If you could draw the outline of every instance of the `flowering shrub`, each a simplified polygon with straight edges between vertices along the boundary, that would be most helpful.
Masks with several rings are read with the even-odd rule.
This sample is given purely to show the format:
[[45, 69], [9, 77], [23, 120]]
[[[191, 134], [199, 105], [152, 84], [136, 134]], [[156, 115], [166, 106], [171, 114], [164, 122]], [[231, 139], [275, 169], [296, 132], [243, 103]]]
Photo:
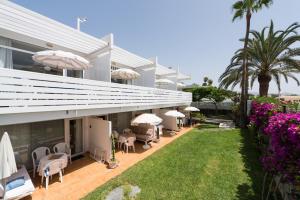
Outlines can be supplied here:
[[278, 106], [276, 104], [270, 103], [260, 103], [256, 101], [252, 101], [251, 110], [250, 121], [250, 125], [255, 127], [257, 130], [262, 131], [263, 131], [265, 127], [268, 123], [269, 117], [270, 117], [277, 113]]
[[290, 182], [296, 181], [295, 180], [300, 177], [300, 113], [292, 113], [288, 114], [284, 113], [279, 113], [269, 118], [268, 124], [264, 130], [264, 133], [270, 137], [270, 143], [266, 154], [262, 158], [263, 167], [268, 171], [274, 174], [278, 174], [282, 175], [283, 179]]

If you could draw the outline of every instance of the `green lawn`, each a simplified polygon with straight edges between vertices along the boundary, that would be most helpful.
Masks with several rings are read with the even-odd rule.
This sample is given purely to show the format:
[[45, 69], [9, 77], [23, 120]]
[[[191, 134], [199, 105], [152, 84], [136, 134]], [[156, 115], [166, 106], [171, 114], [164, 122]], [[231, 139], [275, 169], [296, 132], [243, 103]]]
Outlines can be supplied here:
[[220, 199], [224, 200], [241, 199], [259, 199], [261, 183], [263, 175], [259, 166], [258, 154], [255, 149], [253, 141], [249, 133], [240, 131], [239, 129], [231, 130], [221, 130], [210, 125], [200, 128], [196, 128], [134, 166], [88, 195], [85, 199], [102, 199], [115, 187], [125, 184], [138, 185], [142, 190], [137, 199], [154, 199], [194, 199], [213, 200]]

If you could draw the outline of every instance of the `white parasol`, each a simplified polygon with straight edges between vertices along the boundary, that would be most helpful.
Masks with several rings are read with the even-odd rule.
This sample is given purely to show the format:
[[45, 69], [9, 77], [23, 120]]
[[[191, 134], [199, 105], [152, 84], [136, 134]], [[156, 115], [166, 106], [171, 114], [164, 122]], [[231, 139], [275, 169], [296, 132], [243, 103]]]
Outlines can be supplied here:
[[162, 119], [154, 114], [147, 113], [143, 113], [145, 114], [142, 114], [136, 117], [131, 121], [131, 125], [137, 126], [139, 124], [144, 124], [157, 125], [161, 123], [162, 121]]
[[44, 51], [36, 52], [32, 57], [34, 61], [43, 65], [54, 68], [72, 70], [86, 70], [89, 66], [89, 61], [82, 57], [74, 54], [70, 52], [66, 52], [59, 50], [46, 50]]
[[140, 75], [140, 74], [133, 70], [131, 69], [121, 68], [116, 70], [111, 73], [111, 77], [115, 79], [130, 80], [136, 79], [141, 76]]
[[[145, 114], [142, 114], [136, 117], [131, 121], [131, 125], [136, 126], [140, 124], [148, 124], [156, 126], [160, 124], [162, 121], [162, 119], [154, 114], [147, 113], [143, 113]], [[147, 143], [142, 147], [145, 149], [149, 149], [150, 147]], [[159, 140], [159, 133], [157, 130], [157, 140]]]
[[192, 112], [201, 111], [199, 109], [195, 107], [190, 106], [188, 107], [187, 107], [183, 110]]
[[186, 116], [182, 113], [176, 110], [169, 110], [171, 111], [167, 111], [165, 114], [166, 116], [175, 117], [182, 118]]
[[2, 137], [2, 138], [0, 142], [0, 180], [2, 180], [3, 184], [4, 195], [3, 193], [4, 199], [5, 199], [6, 178], [10, 177], [13, 174], [17, 172], [17, 168], [14, 154], [13, 150], [9, 136], [7, 132], [5, 132]]
[[154, 81], [156, 82], [154, 83], [163, 84], [174, 84], [174, 82], [168, 79], [158, 79]]
[[185, 87], [185, 84], [179, 82], [178, 84], [177, 82], [177, 87]]

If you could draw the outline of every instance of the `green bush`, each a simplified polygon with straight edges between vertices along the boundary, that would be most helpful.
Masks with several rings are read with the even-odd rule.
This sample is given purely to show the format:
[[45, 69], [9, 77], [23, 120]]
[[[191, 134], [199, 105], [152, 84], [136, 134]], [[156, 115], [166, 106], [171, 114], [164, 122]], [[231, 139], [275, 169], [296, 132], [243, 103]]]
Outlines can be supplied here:
[[192, 117], [200, 121], [201, 122], [205, 122], [206, 118], [207, 117], [203, 114], [199, 112], [194, 112], [193, 114], [192, 112]]

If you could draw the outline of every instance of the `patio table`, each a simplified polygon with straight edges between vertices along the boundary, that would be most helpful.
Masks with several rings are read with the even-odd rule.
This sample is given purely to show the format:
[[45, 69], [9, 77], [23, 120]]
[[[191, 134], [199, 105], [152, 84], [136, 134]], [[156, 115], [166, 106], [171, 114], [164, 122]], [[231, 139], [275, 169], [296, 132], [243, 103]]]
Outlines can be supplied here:
[[61, 159], [62, 161], [62, 169], [66, 167], [68, 162], [68, 155], [64, 153], [58, 153], [54, 154], [50, 154], [46, 156], [45, 156], [40, 160], [39, 165], [37, 170], [40, 176], [43, 176], [43, 169], [46, 165], [52, 161], [57, 159]]

